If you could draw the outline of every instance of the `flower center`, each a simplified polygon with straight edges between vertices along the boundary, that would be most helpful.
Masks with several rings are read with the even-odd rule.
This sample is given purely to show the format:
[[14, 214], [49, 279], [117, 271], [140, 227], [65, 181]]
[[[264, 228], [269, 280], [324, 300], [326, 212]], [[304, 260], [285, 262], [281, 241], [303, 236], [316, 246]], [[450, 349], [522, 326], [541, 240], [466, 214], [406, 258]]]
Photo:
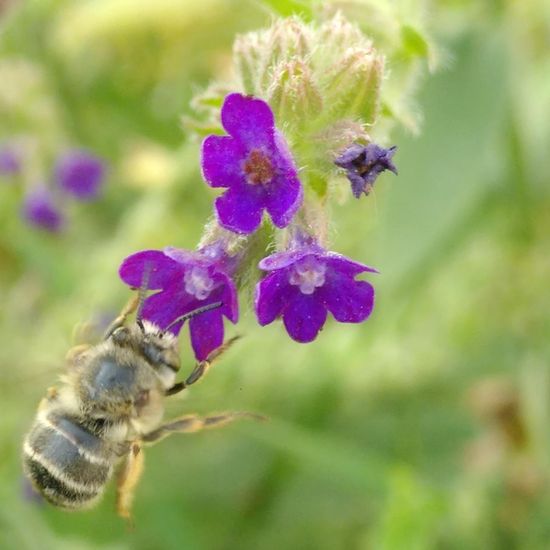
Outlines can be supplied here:
[[313, 256], [308, 256], [296, 263], [292, 269], [289, 278], [289, 283], [292, 285], [299, 286], [300, 290], [303, 294], [312, 295], [316, 288], [323, 286], [325, 282], [326, 266], [324, 262], [320, 261]]
[[200, 267], [194, 267], [191, 269], [186, 271], [184, 277], [185, 291], [199, 300], [203, 300], [208, 297], [214, 287], [214, 283], [213, 279], [209, 277], [207, 269]]
[[247, 182], [248, 183], [253, 185], [270, 183], [274, 176], [274, 168], [269, 156], [260, 150], [255, 149], [250, 152], [244, 163], [243, 167]]

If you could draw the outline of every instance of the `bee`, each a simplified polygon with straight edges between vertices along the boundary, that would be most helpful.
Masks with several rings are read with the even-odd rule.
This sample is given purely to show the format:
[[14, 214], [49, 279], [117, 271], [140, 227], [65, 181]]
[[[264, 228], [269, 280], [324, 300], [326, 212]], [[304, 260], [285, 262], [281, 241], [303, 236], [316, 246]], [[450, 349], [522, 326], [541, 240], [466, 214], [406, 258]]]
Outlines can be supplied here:
[[[67, 368], [59, 388], [50, 388], [40, 403], [35, 420], [23, 443], [23, 468], [35, 488], [53, 505], [72, 510], [86, 509], [97, 503], [117, 466], [117, 514], [129, 520], [134, 491], [143, 470], [143, 446], [155, 443], [172, 433], [188, 433], [225, 424], [243, 416], [257, 417], [251, 413], [232, 412], [206, 417], [187, 415], [162, 424], [165, 397], [178, 393], [201, 379], [212, 364], [237, 338], [231, 339], [216, 350], [204, 361], [198, 363], [185, 381], [176, 382], [176, 375], [181, 367], [176, 337], [168, 331], [173, 325], [221, 305], [217, 303], [200, 308], [177, 319], [164, 330], [140, 317], [139, 313], [143, 299], [136, 296], [126, 306], [106, 331], [103, 341], [95, 345], [81, 345], [69, 350], [66, 360]], [[136, 319], [132, 324], [126, 321], [137, 309]]]

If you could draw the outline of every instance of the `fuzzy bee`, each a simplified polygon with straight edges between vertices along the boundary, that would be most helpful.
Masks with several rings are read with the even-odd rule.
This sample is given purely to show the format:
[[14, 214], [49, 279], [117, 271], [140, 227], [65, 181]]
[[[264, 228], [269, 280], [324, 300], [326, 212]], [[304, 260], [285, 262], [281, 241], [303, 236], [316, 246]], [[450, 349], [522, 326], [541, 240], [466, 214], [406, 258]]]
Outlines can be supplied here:
[[[34, 422], [23, 443], [23, 468], [35, 488], [53, 505], [73, 510], [89, 508], [98, 501], [115, 468], [120, 464], [117, 485], [117, 512], [121, 517], [130, 518], [132, 498], [143, 468], [143, 444], [152, 444], [173, 433], [187, 433], [210, 427], [220, 426], [243, 416], [255, 416], [248, 413], [228, 413], [206, 417], [187, 415], [162, 424], [165, 397], [179, 392], [200, 380], [211, 364], [235, 339], [230, 340], [197, 365], [185, 381], [175, 382], [180, 363], [176, 338], [167, 329], [162, 331], [155, 325], [140, 318], [140, 300], [136, 295], [110, 326], [102, 342], [93, 346], [77, 346], [67, 353], [67, 371], [59, 388], [51, 388], [41, 402]], [[172, 325], [221, 305], [217, 303], [198, 309], [176, 320]], [[127, 323], [127, 319], [137, 308], [136, 322]]]

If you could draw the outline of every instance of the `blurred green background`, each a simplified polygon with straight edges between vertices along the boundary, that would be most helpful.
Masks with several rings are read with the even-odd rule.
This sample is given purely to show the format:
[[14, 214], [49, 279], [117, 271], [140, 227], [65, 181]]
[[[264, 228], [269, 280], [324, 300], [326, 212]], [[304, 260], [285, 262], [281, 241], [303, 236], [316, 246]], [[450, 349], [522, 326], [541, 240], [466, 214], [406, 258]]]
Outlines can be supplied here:
[[[0, 187], [0, 549], [315, 549], [548, 548], [550, 539], [550, 449], [548, 431], [550, 408], [550, 4], [544, 0], [433, 0], [333, 2], [352, 16], [386, 8], [405, 24], [410, 15], [423, 20], [440, 57], [439, 70], [414, 84], [416, 111], [424, 117], [417, 137], [404, 129], [392, 135], [400, 177], [382, 176], [370, 198], [334, 206], [333, 249], [378, 268], [376, 311], [367, 323], [357, 326], [328, 323], [318, 340], [306, 346], [291, 341], [279, 324], [258, 328], [247, 299], [241, 300], [242, 322], [227, 332], [245, 335], [200, 385], [170, 402], [168, 414], [241, 410], [259, 411], [272, 419], [263, 425], [244, 421], [222, 430], [170, 438], [147, 452], [145, 473], [135, 501], [135, 529], [131, 533], [115, 515], [112, 486], [99, 507], [83, 513], [66, 513], [24, 498], [19, 458], [22, 437], [46, 388], [55, 381], [78, 323], [115, 315], [129, 295], [116, 276], [120, 260], [136, 250], [171, 245], [193, 248], [211, 211], [212, 192], [200, 181], [198, 145], [180, 126], [193, 94], [228, 71], [234, 34], [267, 25], [275, 14], [314, 17], [323, 2], [203, 0], [199, 2], [109, 0], [0, 2], [0, 142], [18, 137], [32, 151], [23, 180], [47, 179], [54, 156], [68, 145], [87, 146], [109, 161], [109, 175], [105, 195], [97, 204], [71, 206], [69, 230], [57, 237], [27, 227], [19, 218], [20, 187], [3, 177]], [[187, 338], [181, 338], [186, 371], [193, 366]], [[428, 57], [420, 41], [417, 56]]]

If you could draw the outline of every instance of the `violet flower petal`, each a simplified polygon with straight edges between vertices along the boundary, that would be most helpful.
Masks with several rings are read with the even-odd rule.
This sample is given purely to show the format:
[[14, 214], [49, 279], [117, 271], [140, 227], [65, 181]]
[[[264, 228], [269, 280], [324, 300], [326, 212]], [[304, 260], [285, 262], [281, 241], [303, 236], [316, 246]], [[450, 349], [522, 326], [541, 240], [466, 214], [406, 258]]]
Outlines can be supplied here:
[[290, 286], [288, 280], [288, 272], [285, 268], [269, 274], [265, 277], [256, 285], [255, 294], [255, 309], [259, 324], [264, 326], [274, 321], [282, 312], [284, 307], [288, 302], [288, 298], [296, 295], [296, 289]]
[[[197, 307], [196, 300], [175, 285], [153, 295], [148, 296], [144, 303], [142, 311], [142, 318], [151, 321], [162, 329], [166, 329], [174, 320]], [[175, 335], [179, 335], [183, 323], [178, 323], [169, 330]]]
[[340, 254], [329, 251], [324, 254], [323, 259], [328, 266], [337, 271], [343, 272], [350, 276], [354, 276], [364, 272], [368, 272], [379, 273], [376, 269], [348, 258]]
[[212, 310], [193, 317], [189, 322], [191, 342], [196, 358], [200, 361], [205, 360], [211, 352], [223, 344], [224, 334], [224, 329], [222, 316], [218, 310]]
[[288, 334], [296, 341], [303, 343], [307, 343], [314, 340], [323, 326], [326, 320], [327, 312], [323, 304], [313, 295], [306, 295], [301, 293], [297, 293], [294, 299], [288, 304], [283, 313], [283, 321]]
[[275, 226], [282, 228], [286, 227], [290, 222], [302, 204], [303, 198], [303, 192], [302, 187], [297, 177], [278, 176], [266, 190], [265, 205], [267, 210], [270, 215]]
[[202, 173], [203, 177], [211, 187], [228, 187], [237, 186], [243, 182], [243, 176], [241, 162], [245, 158], [246, 152], [238, 141], [229, 136], [210, 135], [202, 142], [201, 157]]
[[261, 223], [263, 207], [263, 198], [261, 193], [254, 189], [247, 189], [241, 186], [231, 188], [222, 195], [216, 199], [215, 204], [217, 216], [221, 225], [230, 230], [237, 233], [247, 234], [253, 232]]
[[323, 249], [317, 246], [307, 246], [280, 252], [277, 252], [261, 260], [258, 265], [261, 270], [268, 271], [272, 271], [282, 269], [291, 265], [305, 257], [312, 254], [317, 257], [324, 258], [324, 253]]
[[239, 314], [237, 290], [234, 282], [227, 274], [220, 272], [214, 274], [212, 278], [218, 286], [207, 299], [208, 303], [212, 303], [220, 300], [222, 303], [220, 310], [228, 319], [234, 323], [238, 323]]
[[272, 110], [266, 102], [260, 99], [236, 93], [232, 93], [226, 97], [221, 111], [221, 118], [224, 129], [232, 136], [239, 139], [245, 146], [256, 147], [260, 144], [268, 145], [272, 146], [275, 120]]
[[183, 277], [184, 269], [181, 264], [175, 261], [159, 250], [146, 250], [134, 254], [124, 259], [119, 269], [119, 275], [124, 282], [130, 286], [136, 288], [140, 288], [143, 283], [144, 275], [146, 269], [150, 270], [148, 284], [148, 288], [152, 290], [165, 288], [171, 284], [175, 278]]
[[363, 321], [369, 317], [372, 312], [374, 304], [374, 289], [372, 285], [365, 281], [356, 281], [344, 275], [332, 273], [324, 285], [316, 291], [324, 304], [337, 321], [351, 323], [358, 323]]

